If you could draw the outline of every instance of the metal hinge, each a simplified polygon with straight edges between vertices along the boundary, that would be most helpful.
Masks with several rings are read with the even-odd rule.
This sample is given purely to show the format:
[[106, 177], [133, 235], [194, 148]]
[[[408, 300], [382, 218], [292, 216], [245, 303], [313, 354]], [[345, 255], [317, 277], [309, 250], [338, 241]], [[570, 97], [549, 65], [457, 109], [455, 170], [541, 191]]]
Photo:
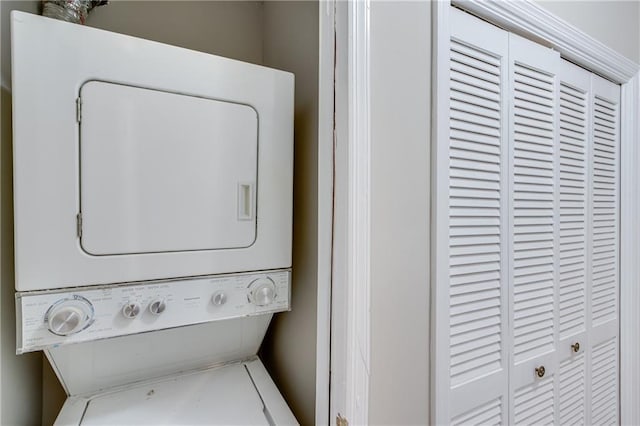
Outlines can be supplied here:
[[82, 214], [80, 213], [78, 213], [76, 217], [77, 221], [77, 234], [78, 238], [81, 238], [82, 236]]
[[82, 101], [80, 97], [79, 96], [76, 100], [76, 118], [78, 123], [80, 123], [82, 118]]
[[336, 417], [336, 426], [349, 426], [348, 420], [340, 415], [339, 413]]

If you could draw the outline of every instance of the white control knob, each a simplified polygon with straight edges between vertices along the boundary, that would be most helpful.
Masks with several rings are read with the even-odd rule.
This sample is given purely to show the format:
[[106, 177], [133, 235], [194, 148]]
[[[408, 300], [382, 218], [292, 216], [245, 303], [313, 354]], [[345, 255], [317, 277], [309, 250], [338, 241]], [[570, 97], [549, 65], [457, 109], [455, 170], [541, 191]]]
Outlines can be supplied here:
[[250, 289], [249, 298], [252, 303], [258, 306], [265, 306], [271, 304], [275, 299], [277, 295], [276, 292], [276, 288], [274, 282], [269, 278], [261, 278], [253, 281], [250, 285]]
[[151, 314], [155, 315], [159, 315], [164, 312], [166, 308], [166, 304], [164, 300], [162, 299], [156, 299], [149, 304], [148, 309]]
[[227, 300], [227, 296], [225, 292], [223, 291], [218, 291], [213, 294], [213, 295], [211, 300], [213, 304], [217, 306], [221, 306], [225, 304]]
[[49, 331], [54, 334], [62, 336], [68, 336], [79, 332], [90, 326], [93, 321], [94, 311], [92, 304], [85, 298], [77, 295], [72, 298], [60, 300], [50, 307], [45, 315], [45, 321], [47, 322]]
[[136, 302], [127, 302], [122, 308], [122, 313], [125, 318], [132, 319], [136, 317], [137, 317], [141, 310], [140, 305]]

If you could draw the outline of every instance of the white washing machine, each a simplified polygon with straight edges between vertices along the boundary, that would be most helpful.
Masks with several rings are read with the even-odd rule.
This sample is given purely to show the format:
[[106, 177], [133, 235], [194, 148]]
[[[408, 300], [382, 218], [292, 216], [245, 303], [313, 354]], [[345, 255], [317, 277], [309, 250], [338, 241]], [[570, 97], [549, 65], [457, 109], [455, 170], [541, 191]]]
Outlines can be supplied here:
[[273, 313], [290, 310], [293, 149], [293, 74], [281, 71], [20, 12], [12, 12], [12, 35], [16, 289], [18, 353], [43, 350], [69, 396], [56, 424], [271, 424], [297, 424], [295, 419], [257, 355]]

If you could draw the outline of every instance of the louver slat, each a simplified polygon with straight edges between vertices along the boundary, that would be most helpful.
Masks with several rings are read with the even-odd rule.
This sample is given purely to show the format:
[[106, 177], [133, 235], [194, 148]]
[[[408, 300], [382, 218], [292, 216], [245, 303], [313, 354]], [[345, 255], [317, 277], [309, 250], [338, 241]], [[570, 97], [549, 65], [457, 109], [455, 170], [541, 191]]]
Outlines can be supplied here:
[[500, 83], [500, 62], [493, 57], [460, 42], [451, 41], [450, 131], [449, 230], [450, 267], [450, 365], [451, 385], [455, 386], [500, 369], [502, 365], [501, 292], [500, 274], [501, 268], [501, 166], [500, 140], [502, 125], [500, 112], [500, 101], [502, 90]]
[[[560, 204], [559, 269], [558, 297], [559, 301], [559, 328], [560, 340], [585, 331], [586, 281], [586, 218], [587, 174], [586, 153], [588, 133], [588, 100], [586, 92], [563, 82], [560, 86], [559, 134], [559, 200]], [[561, 403], [560, 415], [565, 414]], [[563, 379], [561, 367], [561, 384]]]
[[554, 202], [556, 195], [554, 185], [554, 106], [554, 86], [553, 77], [524, 65], [515, 62], [514, 69], [513, 93], [515, 98], [513, 121], [513, 215], [513, 333], [514, 359], [516, 363], [552, 350], [554, 346], [554, 214]]
[[603, 98], [596, 95], [594, 100], [593, 123], [594, 138], [591, 159], [593, 180], [592, 219], [593, 240], [592, 245], [592, 279], [591, 308], [592, 322], [594, 326], [615, 319], [617, 315], [617, 299], [618, 281], [617, 266], [618, 262], [617, 245], [617, 134], [617, 120], [618, 112], [617, 105]]

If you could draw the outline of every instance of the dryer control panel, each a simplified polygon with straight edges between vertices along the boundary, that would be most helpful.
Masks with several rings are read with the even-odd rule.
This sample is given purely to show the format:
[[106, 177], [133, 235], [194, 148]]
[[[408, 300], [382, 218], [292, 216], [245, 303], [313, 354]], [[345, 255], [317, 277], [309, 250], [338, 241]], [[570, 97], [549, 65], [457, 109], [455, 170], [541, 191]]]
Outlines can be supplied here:
[[63, 344], [75, 343], [233, 318], [286, 311], [290, 309], [290, 269], [263, 272], [213, 276], [174, 280], [103, 286], [81, 287], [57, 291], [18, 293], [16, 299], [17, 317], [22, 319], [17, 325], [17, 353], [29, 352]]

